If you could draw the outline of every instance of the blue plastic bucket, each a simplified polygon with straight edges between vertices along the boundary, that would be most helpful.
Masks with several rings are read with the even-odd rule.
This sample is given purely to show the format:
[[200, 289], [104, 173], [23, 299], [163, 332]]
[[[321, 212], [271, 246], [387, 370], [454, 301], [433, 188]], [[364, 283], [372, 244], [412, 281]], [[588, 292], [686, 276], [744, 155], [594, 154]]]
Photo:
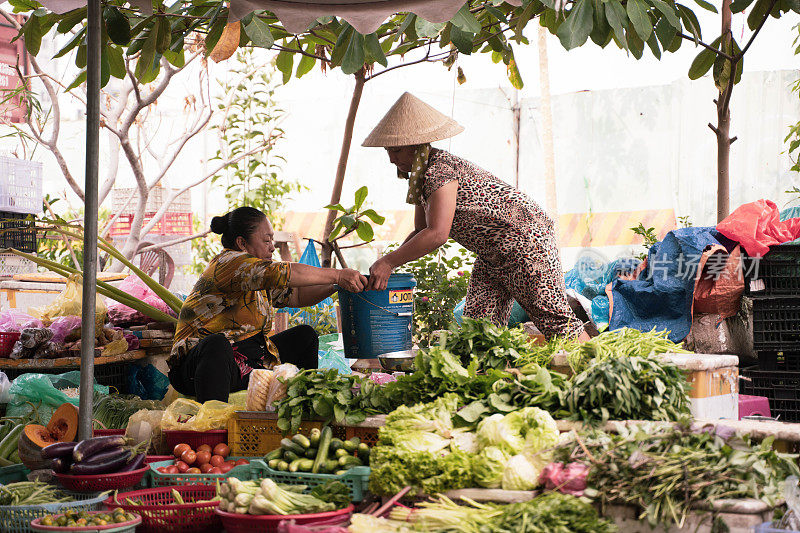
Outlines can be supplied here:
[[342, 289], [338, 290], [342, 325], [345, 356], [354, 359], [376, 358], [380, 355], [396, 351], [411, 350], [412, 344], [413, 296], [416, 281], [411, 274], [392, 274], [388, 281], [387, 289], [382, 291], [367, 291], [360, 293], [353, 293]]

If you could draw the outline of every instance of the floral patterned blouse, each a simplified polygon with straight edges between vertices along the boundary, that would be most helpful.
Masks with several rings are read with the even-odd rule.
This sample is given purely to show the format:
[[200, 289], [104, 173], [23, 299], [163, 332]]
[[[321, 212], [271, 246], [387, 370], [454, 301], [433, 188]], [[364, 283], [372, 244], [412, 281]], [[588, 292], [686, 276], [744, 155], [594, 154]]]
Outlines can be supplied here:
[[288, 286], [291, 273], [290, 263], [261, 260], [245, 252], [225, 250], [213, 259], [200, 277], [180, 311], [171, 355], [167, 362], [170, 368], [175, 368], [188, 351], [197, 344], [202, 337], [217, 333], [223, 333], [232, 344], [260, 334], [264, 336], [272, 361], [264, 360], [264, 366], [268, 368], [279, 362], [278, 349], [266, 335], [272, 329], [273, 307], [287, 307], [291, 290]]

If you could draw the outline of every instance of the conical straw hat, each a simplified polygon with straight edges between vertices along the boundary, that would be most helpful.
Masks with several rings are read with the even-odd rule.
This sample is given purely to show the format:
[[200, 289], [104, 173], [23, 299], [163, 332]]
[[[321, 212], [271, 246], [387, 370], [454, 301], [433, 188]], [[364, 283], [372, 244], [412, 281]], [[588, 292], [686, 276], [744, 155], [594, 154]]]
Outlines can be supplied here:
[[415, 145], [428, 143], [452, 137], [465, 130], [463, 126], [406, 91], [395, 103], [367, 137], [361, 146], [370, 147], [387, 147]]

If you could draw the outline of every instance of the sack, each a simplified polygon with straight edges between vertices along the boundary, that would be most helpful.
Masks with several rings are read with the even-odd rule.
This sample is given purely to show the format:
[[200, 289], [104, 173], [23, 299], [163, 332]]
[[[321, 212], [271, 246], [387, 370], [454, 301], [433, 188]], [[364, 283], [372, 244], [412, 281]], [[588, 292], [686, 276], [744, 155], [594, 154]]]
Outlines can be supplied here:
[[161, 424], [162, 430], [206, 431], [226, 428], [228, 419], [232, 417], [236, 410], [234, 405], [214, 400], [201, 404], [193, 400], [179, 398], [169, 405], [164, 414]]
[[698, 267], [699, 271], [696, 279], [694, 292], [693, 311], [695, 315], [700, 313], [715, 314], [724, 319], [736, 315], [740, 309], [741, 297], [744, 291], [744, 282], [741, 252], [741, 246], [737, 245], [729, 255], [723, 246], [715, 246], [703, 253]]
[[165, 396], [169, 386], [169, 378], [161, 372], [154, 365], [150, 364], [145, 366], [131, 365], [127, 378], [128, 392], [137, 396], [143, 399], [161, 401]]
[[49, 327], [53, 332], [52, 342], [57, 343], [64, 343], [67, 336], [76, 329], [81, 327], [81, 316], [63, 316], [55, 319]]
[[[52, 303], [46, 306], [38, 308], [31, 308], [28, 310], [31, 315], [42, 320], [46, 324], [53, 322], [56, 317], [69, 316], [82, 316], [82, 285], [81, 276], [77, 275], [72, 275], [68, 280], [65, 289], [56, 298]], [[101, 295], [97, 294], [96, 298], [95, 325], [96, 329], [102, 329], [106, 317], [107, 309], [106, 305]]]
[[[117, 285], [119, 289], [169, 315], [176, 316], [173, 310], [149, 287], [137, 276], [131, 274]], [[114, 303], [108, 308], [109, 320], [115, 325], [147, 324], [154, 321], [153, 319], [121, 303]]]
[[11, 385], [11, 383], [7, 376], [4, 372], [0, 371], [0, 404], [5, 404], [9, 402], [10, 398], [9, 390]]
[[276, 402], [286, 397], [287, 386], [285, 382], [299, 373], [299, 368], [292, 364], [286, 363], [273, 368], [274, 374], [274, 378], [271, 382], [267, 395], [266, 407], [270, 407]]
[[[7, 411], [7, 417], [18, 417], [25, 416], [33, 410], [32, 404], [36, 407], [42, 424], [47, 424], [55, 410], [64, 403], [71, 403], [77, 407], [79, 403], [78, 395], [67, 395], [63, 390], [70, 389], [78, 389], [80, 385], [80, 371], [73, 371], [58, 375], [38, 374], [34, 373], [21, 375], [13, 381], [9, 390], [10, 399]], [[95, 393], [106, 395], [109, 393], [109, 388], [95, 383], [94, 388]]]

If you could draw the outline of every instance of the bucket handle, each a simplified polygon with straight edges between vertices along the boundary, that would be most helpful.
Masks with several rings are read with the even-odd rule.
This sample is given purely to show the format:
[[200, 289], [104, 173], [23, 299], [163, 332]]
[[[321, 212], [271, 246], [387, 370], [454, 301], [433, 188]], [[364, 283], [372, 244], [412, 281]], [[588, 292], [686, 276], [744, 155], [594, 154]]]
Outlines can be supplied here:
[[400, 317], [410, 317], [414, 315], [410, 312], [405, 312], [399, 313], [389, 310], [370, 301], [365, 298], [359, 294], [353, 293], [356, 296], [365, 302], [373, 306], [382, 310], [387, 313], [399, 318]]

